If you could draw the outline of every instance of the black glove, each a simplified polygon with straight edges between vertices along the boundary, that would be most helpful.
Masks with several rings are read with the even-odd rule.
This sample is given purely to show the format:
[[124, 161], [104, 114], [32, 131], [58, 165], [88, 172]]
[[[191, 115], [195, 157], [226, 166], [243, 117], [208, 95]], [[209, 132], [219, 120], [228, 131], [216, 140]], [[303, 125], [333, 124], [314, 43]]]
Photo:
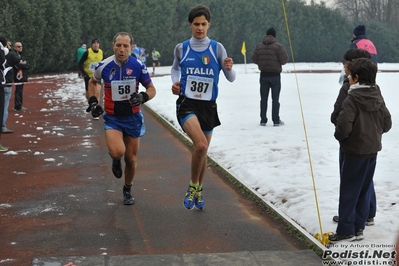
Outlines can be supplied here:
[[104, 113], [103, 109], [99, 104], [98, 106], [98, 101], [96, 97], [95, 96], [91, 96], [88, 101], [89, 106], [86, 110], [86, 112], [91, 112], [92, 116], [94, 117], [98, 117], [102, 114]]
[[136, 107], [147, 101], [148, 101], [149, 97], [147, 93], [145, 92], [139, 92], [141, 93], [134, 92], [131, 96], [130, 100], [129, 100], [132, 107]]

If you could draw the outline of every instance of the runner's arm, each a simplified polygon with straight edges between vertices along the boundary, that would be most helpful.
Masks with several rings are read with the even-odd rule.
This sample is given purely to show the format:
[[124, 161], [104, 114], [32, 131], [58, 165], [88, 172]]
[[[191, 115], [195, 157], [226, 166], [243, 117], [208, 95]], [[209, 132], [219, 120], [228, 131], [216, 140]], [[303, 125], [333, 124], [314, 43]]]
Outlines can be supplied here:
[[149, 84], [144, 88], [146, 88], [146, 92], [149, 98], [148, 100], [150, 100], [155, 97], [156, 93], [156, 89], [152, 81], [150, 84]]
[[180, 44], [177, 44], [174, 50], [174, 60], [172, 66], [171, 73], [172, 83], [178, 82], [180, 79], [180, 66], [179, 66], [181, 55], [182, 57], [182, 43], [178, 43]]
[[85, 51], [80, 60], [78, 64], [78, 67], [80, 71], [86, 75], [87, 75], [84, 70], [84, 63], [87, 59], [88, 57], [88, 53], [89, 52]]
[[102, 67], [101, 69], [97, 68], [93, 73], [93, 74], [88, 83], [88, 98], [90, 98], [92, 96], [96, 95], [97, 87], [97, 85], [101, 82], [102, 76], [101, 78], [101, 73]]
[[[220, 65], [221, 65], [223, 72], [225, 76], [228, 81], [232, 82], [234, 81], [236, 77], [236, 73], [234, 69], [232, 68], [233, 64], [233, 62], [232, 58], [227, 57], [227, 53], [224, 47], [221, 43], [218, 42], [217, 48], [218, 60]], [[226, 68], [226, 65], [228, 65], [228, 68]], [[228, 59], [227, 60], [227, 61], [224, 60]]]

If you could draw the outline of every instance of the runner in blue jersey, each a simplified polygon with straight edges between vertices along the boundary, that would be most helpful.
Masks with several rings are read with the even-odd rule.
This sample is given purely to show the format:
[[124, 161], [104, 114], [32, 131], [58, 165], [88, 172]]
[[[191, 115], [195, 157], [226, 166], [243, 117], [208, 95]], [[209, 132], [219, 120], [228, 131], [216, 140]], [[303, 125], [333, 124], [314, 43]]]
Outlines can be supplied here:
[[177, 119], [180, 125], [192, 141], [194, 145], [194, 149], [192, 153], [191, 174], [191, 178], [189, 186], [184, 198], [184, 204], [185, 208], [202, 210], [204, 208], [203, 187], [203, 181], [207, 163], [207, 152], [212, 136], [213, 128], [219, 126], [220, 122], [218, 117], [216, 100], [218, 96], [218, 84], [220, 71], [222, 70], [227, 80], [231, 82], [235, 80], [236, 74], [233, 68], [233, 59], [227, 56], [226, 50], [222, 44], [207, 37], [207, 32], [210, 26], [210, 22], [211, 16], [209, 8], [203, 5], [199, 5], [191, 9], [188, 18], [189, 24], [192, 31], [192, 38], [182, 43], [177, 44], [174, 50], [174, 60], [171, 72], [172, 80], [173, 84], [172, 89], [173, 94], [179, 95], [176, 104]]
[[[113, 174], [119, 179], [122, 175], [122, 170], [121, 159], [124, 155], [125, 169], [125, 184], [123, 188], [124, 205], [130, 205], [134, 204], [134, 199], [131, 194], [131, 188], [136, 169], [140, 138], [145, 132], [144, 118], [139, 105], [155, 97], [156, 91], [146, 67], [141, 61], [130, 55], [133, 43], [133, 38], [130, 33], [121, 32], [116, 34], [113, 40], [113, 48], [114, 54], [99, 63], [94, 72], [89, 82], [89, 107], [87, 111], [92, 113], [93, 117], [97, 117], [106, 111], [103, 116], [106, 142], [109, 154], [113, 160], [112, 165]], [[98, 104], [98, 100], [95, 95], [96, 89], [96, 85], [103, 79], [104, 89], [104, 109]], [[146, 91], [139, 92], [139, 84], [145, 87]]]

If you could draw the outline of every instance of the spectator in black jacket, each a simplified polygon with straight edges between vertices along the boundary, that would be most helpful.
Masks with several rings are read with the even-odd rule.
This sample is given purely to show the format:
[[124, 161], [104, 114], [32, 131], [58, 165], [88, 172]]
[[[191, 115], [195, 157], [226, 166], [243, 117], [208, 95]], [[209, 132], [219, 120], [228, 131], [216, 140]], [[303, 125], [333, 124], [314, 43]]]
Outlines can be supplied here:
[[21, 42], [15, 42], [14, 47], [14, 51], [17, 55], [19, 59], [19, 63], [17, 67], [14, 67], [14, 81], [16, 85], [15, 88], [14, 106], [14, 110], [17, 111], [26, 110], [26, 109], [23, 105], [23, 92], [24, 84], [28, 79], [28, 75], [27, 71], [30, 67], [24, 59], [23, 60], [22, 53], [23, 47]]
[[269, 28], [261, 43], [256, 46], [254, 53], [252, 57], [252, 61], [257, 64], [260, 71], [260, 94], [261, 98], [260, 105], [260, 115], [261, 119], [260, 124], [262, 126], [266, 126], [267, 121], [267, 107], [269, 92], [271, 89], [272, 103], [272, 119], [275, 126], [281, 126], [285, 124], [280, 119], [279, 113], [280, 107], [279, 99], [281, 87], [281, 79], [280, 74], [282, 70], [282, 66], [288, 62], [288, 55], [284, 47], [276, 41], [276, 30], [273, 28]]
[[[8, 54], [7, 41], [6, 37], [1, 36], [0, 39], [0, 121], [2, 125], [4, 106], [4, 92], [5, 78], [5, 74], [4, 74], [6, 69], [5, 64], [6, 66], [6, 54]], [[0, 143], [0, 152], [4, 152], [8, 151], [8, 148], [3, 146]], [[1, 130], [0, 132], [0, 140], [1, 138]]]
[[8, 128], [7, 129], [6, 122], [8, 118], [8, 111], [9, 103], [11, 98], [12, 90], [12, 85], [14, 82], [14, 73], [15, 73], [14, 69], [16, 68], [21, 69], [24, 67], [20, 62], [20, 58], [17, 53], [13, 50], [11, 50], [11, 43], [7, 41], [7, 46], [10, 50], [10, 51], [6, 56], [7, 61], [6, 65], [9, 69], [9, 70], [6, 75], [6, 83], [4, 89], [5, 98], [4, 103], [4, 110], [2, 128], [2, 133], [13, 133], [13, 130], [12, 130]]

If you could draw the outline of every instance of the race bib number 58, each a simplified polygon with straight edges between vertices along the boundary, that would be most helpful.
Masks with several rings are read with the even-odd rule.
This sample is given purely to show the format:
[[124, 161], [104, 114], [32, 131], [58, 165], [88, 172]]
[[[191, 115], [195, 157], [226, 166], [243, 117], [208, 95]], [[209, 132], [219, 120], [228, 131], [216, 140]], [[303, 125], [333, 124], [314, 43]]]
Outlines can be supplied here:
[[136, 82], [135, 79], [129, 79], [131, 80], [111, 81], [112, 99], [114, 101], [121, 101], [130, 99], [130, 95], [135, 91], [135, 86]]
[[191, 75], [187, 76], [187, 81], [186, 85], [185, 92], [186, 97], [193, 99], [208, 101], [211, 100], [212, 96], [213, 80], [212, 78], [208, 78], [195, 76], [189, 76]]

